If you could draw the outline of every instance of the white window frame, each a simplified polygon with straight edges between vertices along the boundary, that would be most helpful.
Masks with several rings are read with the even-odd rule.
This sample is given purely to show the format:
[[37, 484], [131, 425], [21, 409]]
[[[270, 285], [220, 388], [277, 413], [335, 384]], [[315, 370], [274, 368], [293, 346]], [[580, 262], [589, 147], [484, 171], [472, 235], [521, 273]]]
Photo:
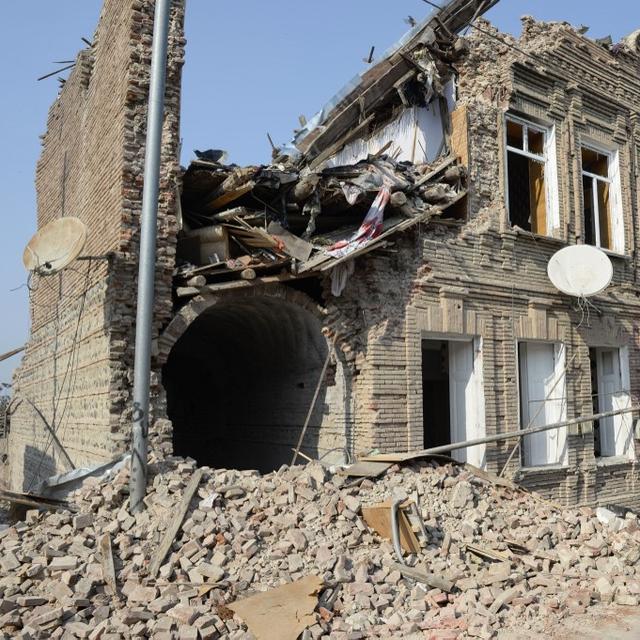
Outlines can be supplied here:
[[[600, 434], [601, 440], [604, 428], [613, 429], [613, 450], [603, 455], [595, 456], [598, 464], [614, 463], [623, 460], [633, 460], [635, 456], [633, 437], [633, 427], [631, 413], [617, 415], [611, 418], [600, 421]], [[629, 354], [629, 349], [626, 345], [621, 347], [594, 347], [597, 354], [603, 350], [615, 351], [617, 355], [620, 386], [611, 399], [611, 406], [605, 408], [614, 410], [630, 408], [631, 404]], [[600, 370], [601, 358], [597, 355], [598, 368], [597, 389], [591, 391], [600, 394], [604, 372]], [[604, 411], [602, 399], [599, 403], [599, 411]]]
[[[559, 414], [558, 422], [566, 420], [567, 414], [566, 389], [566, 349], [564, 343], [522, 339], [516, 342], [518, 386], [518, 405], [520, 424], [522, 429], [529, 427], [525, 420], [522, 409], [525, 403], [530, 406], [535, 402], [555, 403], [556, 409]], [[529, 385], [528, 380], [529, 372], [527, 367], [526, 352], [523, 360], [520, 356], [521, 352], [520, 345], [535, 345], [544, 344], [553, 346], [553, 362], [554, 368], [553, 379], [550, 384], [552, 390], [549, 398], [535, 399], [530, 402], [528, 389]], [[549, 467], [566, 467], [568, 463], [568, 450], [567, 427], [560, 427], [554, 430], [556, 443], [556, 449], [560, 454], [557, 459], [541, 464], [530, 464], [531, 453], [529, 449], [532, 442], [522, 435], [520, 451], [522, 469], [537, 469]], [[526, 418], [534, 422], [533, 426], [537, 426], [535, 415], [537, 411], [528, 410]], [[549, 434], [551, 430], [538, 433]]]
[[[609, 149], [590, 142], [584, 142], [580, 144], [581, 176], [590, 178], [592, 182], [592, 202], [595, 232], [595, 246], [605, 251], [621, 254], [625, 253], [624, 220], [622, 206], [619, 161], [619, 151], [615, 149]], [[609, 184], [609, 193], [611, 224], [613, 246], [609, 248], [601, 247], [601, 239], [597, 181]], [[608, 169], [606, 177], [586, 171], [582, 166], [582, 149], [586, 149], [608, 157]], [[583, 224], [585, 224], [584, 209], [583, 203]], [[583, 202], [585, 196], [583, 191]]]
[[[506, 207], [511, 224], [509, 205], [509, 178], [508, 153], [513, 152], [543, 164], [544, 170], [546, 205], [546, 236], [553, 236], [554, 231], [560, 230], [560, 221], [557, 164], [556, 141], [555, 125], [547, 126], [534, 123], [506, 112], [504, 121], [505, 169], [505, 181]], [[507, 127], [509, 121], [523, 126], [523, 149], [516, 148], [508, 144]], [[528, 129], [538, 132], [543, 134], [543, 155], [528, 152]]]

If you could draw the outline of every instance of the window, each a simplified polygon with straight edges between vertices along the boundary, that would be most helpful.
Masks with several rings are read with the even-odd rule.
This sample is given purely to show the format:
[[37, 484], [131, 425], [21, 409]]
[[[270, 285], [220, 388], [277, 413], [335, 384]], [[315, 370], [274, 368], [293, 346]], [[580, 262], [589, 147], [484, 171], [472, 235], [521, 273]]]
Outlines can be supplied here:
[[624, 249], [623, 224], [622, 218], [617, 153], [600, 150], [583, 145], [581, 152], [583, 193], [584, 236], [584, 242], [604, 249], [623, 253]]
[[[566, 419], [565, 384], [565, 355], [564, 346], [560, 344], [536, 342], [519, 343], [519, 374], [521, 413], [521, 428], [549, 425]], [[528, 467], [567, 463], [566, 439], [566, 427], [529, 434], [523, 437], [523, 451], [524, 465]]]
[[[590, 348], [592, 396], [594, 414], [612, 411], [629, 407], [631, 403], [629, 388], [628, 349], [606, 348]], [[594, 450], [596, 457], [601, 458], [627, 456], [632, 456], [632, 441], [631, 414], [620, 414], [600, 419], [594, 422]]]
[[559, 220], [556, 171], [555, 143], [553, 130], [508, 116], [506, 122], [507, 168], [508, 208], [511, 223], [525, 230], [542, 235], [551, 235], [553, 230], [559, 227]]

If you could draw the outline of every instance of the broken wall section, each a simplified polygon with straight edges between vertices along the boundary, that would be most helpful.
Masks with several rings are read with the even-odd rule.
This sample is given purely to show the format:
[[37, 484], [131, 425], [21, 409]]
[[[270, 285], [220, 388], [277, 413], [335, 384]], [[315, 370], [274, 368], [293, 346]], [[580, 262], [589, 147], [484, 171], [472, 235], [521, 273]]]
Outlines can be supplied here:
[[[67, 469], [62, 455], [53, 442], [44, 420], [54, 429], [75, 466], [111, 458], [123, 446], [127, 435], [118, 433], [129, 381], [127, 344], [133, 344], [137, 234], [142, 188], [142, 165], [146, 128], [146, 100], [154, 2], [146, 0], [107, 0], [104, 4], [92, 46], [78, 54], [76, 65], [50, 109], [36, 176], [39, 228], [64, 215], [78, 216], [88, 227], [88, 240], [83, 255], [94, 258], [77, 262], [59, 275], [31, 279], [31, 331], [24, 358], [14, 377], [14, 394], [21, 403], [13, 416], [9, 447], [13, 488], [29, 488], [37, 478]], [[171, 21], [161, 193], [158, 281], [156, 285], [158, 322], [165, 322], [170, 310], [170, 265], [173, 255], [172, 222], [177, 164], [180, 71], [183, 54], [183, 2], [174, 2]]]

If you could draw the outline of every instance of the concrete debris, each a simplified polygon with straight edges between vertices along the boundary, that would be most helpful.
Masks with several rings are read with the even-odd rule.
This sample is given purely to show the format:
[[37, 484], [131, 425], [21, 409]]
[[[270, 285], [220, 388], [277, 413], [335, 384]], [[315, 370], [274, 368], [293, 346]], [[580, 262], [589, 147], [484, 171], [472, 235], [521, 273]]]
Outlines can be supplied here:
[[[232, 613], [244, 599], [275, 596], [279, 588], [307, 578], [321, 584], [316, 608], [301, 637], [330, 639], [411, 637], [493, 638], [499, 629], [541, 630], [543, 626], [570, 613], [583, 612], [596, 603], [639, 604], [640, 528], [636, 515], [626, 514], [614, 528], [591, 508], [560, 509], [525, 492], [498, 484], [459, 465], [422, 460], [391, 468], [377, 480], [363, 479], [357, 487], [317, 463], [286, 468], [261, 476], [254, 471], [198, 469], [191, 459], [170, 458], [153, 462], [146, 511], [131, 518], [128, 513], [128, 468], [109, 480], [90, 478], [69, 499], [78, 510], [29, 511], [29, 523], [20, 521], [0, 532], [0, 631], [6, 638], [152, 638], [249, 639], [244, 619]], [[397, 564], [392, 544], [369, 529], [361, 517], [362, 510], [384, 501], [415, 499], [427, 532], [426, 544], [416, 553], [404, 555], [405, 566]], [[174, 529], [175, 535], [154, 579], [152, 569], [161, 541]], [[199, 481], [179, 530], [174, 525], [196, 476]], [[284, 624], [285, 618], [274, 613], [270, 618], [275, 625]], [[212, 503], [206, 499], [215, 492], [220, 497]]]

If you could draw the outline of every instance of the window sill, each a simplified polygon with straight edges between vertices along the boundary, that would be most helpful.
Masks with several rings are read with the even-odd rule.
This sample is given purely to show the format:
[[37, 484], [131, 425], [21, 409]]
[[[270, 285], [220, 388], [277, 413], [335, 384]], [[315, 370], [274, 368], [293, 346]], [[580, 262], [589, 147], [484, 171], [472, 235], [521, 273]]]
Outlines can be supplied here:
[[[602, 247], [595, 247], [598, 248], [608, 256], [612, 258], [616, 258], [629, 261], [632, 259], [630, 255], [626, 254], [619, 253], [611, 250], [600, 248]], [[592, 245], [590, 246], [594, 246], [596, 245]]]
[[568, 470], [568, 464], [553, 463], [548, 465], [528, 466], [530, 467], [523, 466], [519, 469], [520, 473], [524, 475], [550, 471], [557, 471]]
[[536, 241], [542, 241], [564, 246], [569, 243], [564, 239], [542, 234], [539, 234], [525, 230], [517, 226], [510, 227], [510, 231], [517, 236], [522, 237], [528, 238], [532, 239]]
[[616, 456], [596, 457], [596, 467], [619, 466], [628, 465], [632, 464], [634, 460], [625, 455], [621, 456]]

